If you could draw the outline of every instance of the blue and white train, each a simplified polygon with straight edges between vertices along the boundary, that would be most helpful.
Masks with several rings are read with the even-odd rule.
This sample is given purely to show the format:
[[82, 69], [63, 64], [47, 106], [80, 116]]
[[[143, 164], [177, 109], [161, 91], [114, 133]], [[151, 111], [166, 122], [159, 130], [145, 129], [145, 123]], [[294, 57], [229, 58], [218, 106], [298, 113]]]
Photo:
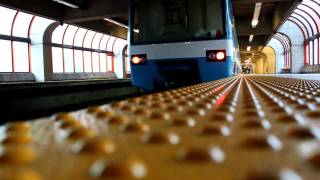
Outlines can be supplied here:
[[141, 88], [152, 91], [177, 87], [215, 80], [231, 76], [241, 71], [239, 59], [239, 48], [235, 28], [234, 20], [232, 12], [231, 0], [131, 0], [129, 4], [129, 32], [128, 37], [130, 41], [129, 46], [129, 53], [131, 60], [131, 77], [134, 85]]

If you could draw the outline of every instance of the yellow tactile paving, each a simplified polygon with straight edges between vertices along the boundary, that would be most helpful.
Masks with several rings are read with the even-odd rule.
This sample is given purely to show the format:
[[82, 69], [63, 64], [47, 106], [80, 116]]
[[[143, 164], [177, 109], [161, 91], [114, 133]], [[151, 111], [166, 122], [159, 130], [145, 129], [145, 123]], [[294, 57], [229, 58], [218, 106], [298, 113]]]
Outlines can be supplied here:
[[130, 99], [98, 107], [94, 107], [69, 113], [60, 113], [50, 117], [27, 122], [9, 123], [0, 128], [1, 135], [0, 158], [0, 179], [36, 180], [41, 179], [165, 179], [240, 179], [266, 179], [270, 180], [277, 179], [297, 180], [304, 179], [320, 179], [320, 81], [295, 78], [289, 78], [273, 76], [246, 76], [242, 75], [216, 81]]

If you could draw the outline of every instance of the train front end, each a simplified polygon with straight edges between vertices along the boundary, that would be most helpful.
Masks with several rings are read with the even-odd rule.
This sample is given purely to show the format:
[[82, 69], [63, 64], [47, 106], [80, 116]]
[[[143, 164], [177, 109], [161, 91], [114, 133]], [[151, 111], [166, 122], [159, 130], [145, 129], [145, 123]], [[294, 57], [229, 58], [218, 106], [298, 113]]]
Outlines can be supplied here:
[[225, 0], [203, 0], [199, 1], [187, 0], [131, 0], [130, 11], [129, 53], [131, 60], [131, 69], [133, 85], [151, 91], [178, 87], [215, 80], [233, 75], [235, 71], [234, 54], [234, 42], [233, 38], [230, 7], [230, 3]]

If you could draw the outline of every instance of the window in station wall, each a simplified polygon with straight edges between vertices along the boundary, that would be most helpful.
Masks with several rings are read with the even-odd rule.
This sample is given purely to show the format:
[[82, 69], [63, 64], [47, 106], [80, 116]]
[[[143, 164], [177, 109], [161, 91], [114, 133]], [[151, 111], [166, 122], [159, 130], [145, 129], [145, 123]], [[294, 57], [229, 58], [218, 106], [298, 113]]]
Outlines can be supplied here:
[[6, 17], [0, 19], [1, 24], [0, 29], [0, 53], [1, 61], [0, 72], [12, 73], [21, 72], [31, 72], [30, 61], [31, 61], [30, 56], [30, 30], [34, 22], [37, 18], [33, 15], [3, 7], [0, 6], [0, 17]]
[[78, 27], [71, 25], [66, 24], [57, 27], [54, 31], [52, 37], [52, 51], [53, 73], [99, 73], [114, 72], [114, 54], [115, 56], [114, 48], [115, 42], [118, 40], [127, 42], [126, 41], [118, 38], [97, 32], [90, 30]]
[[298, 26], [302, 32], [304, 36], [304, 64], [307, 65], [315, 65], [320, 64], [320, 58], [319, 54], [320, 50], [320, 15], [320, 2], [313, 0], [302, 0], [298, 6], [297, 6], [289, 17], [288, 20], [292, 22]]
[[[114, 57], [111, 53], [110, 56], [108, 53], [107, 58], [107, 71], [114, 71]], [[114, 45], [116, 38], [111, 36], [108, 41], [107, 47], [106, 50], [108, 51], [112, 51], [112, 53], [114, 49]]]
[[101, 33], [96, 33], [92, 41], [91, 49], [95, 49], [95, 51], [92, 52], [92, 58], [93, 72], [102, 72], [101, 69], [100, 58], [100, 54], [96, 50], [98, 50], [100, 45], [100, 41], [102, 40], [103, 34]]

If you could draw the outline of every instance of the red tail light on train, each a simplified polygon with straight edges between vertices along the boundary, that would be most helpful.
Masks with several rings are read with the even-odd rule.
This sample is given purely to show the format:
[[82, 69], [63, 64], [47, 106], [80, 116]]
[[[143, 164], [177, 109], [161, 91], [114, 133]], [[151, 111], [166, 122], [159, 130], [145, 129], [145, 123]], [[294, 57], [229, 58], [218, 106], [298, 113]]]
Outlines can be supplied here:
[[209, 62], [222, 62], [226, 61], [226, 50], [207, 50], [206, 53], [206, 61]]
[[133, 65], [139, 65], [146, 64], [146, 55], [145, 54], [141, 54], [139, 55], [132, 55], [131, 57], [131, 61]]

